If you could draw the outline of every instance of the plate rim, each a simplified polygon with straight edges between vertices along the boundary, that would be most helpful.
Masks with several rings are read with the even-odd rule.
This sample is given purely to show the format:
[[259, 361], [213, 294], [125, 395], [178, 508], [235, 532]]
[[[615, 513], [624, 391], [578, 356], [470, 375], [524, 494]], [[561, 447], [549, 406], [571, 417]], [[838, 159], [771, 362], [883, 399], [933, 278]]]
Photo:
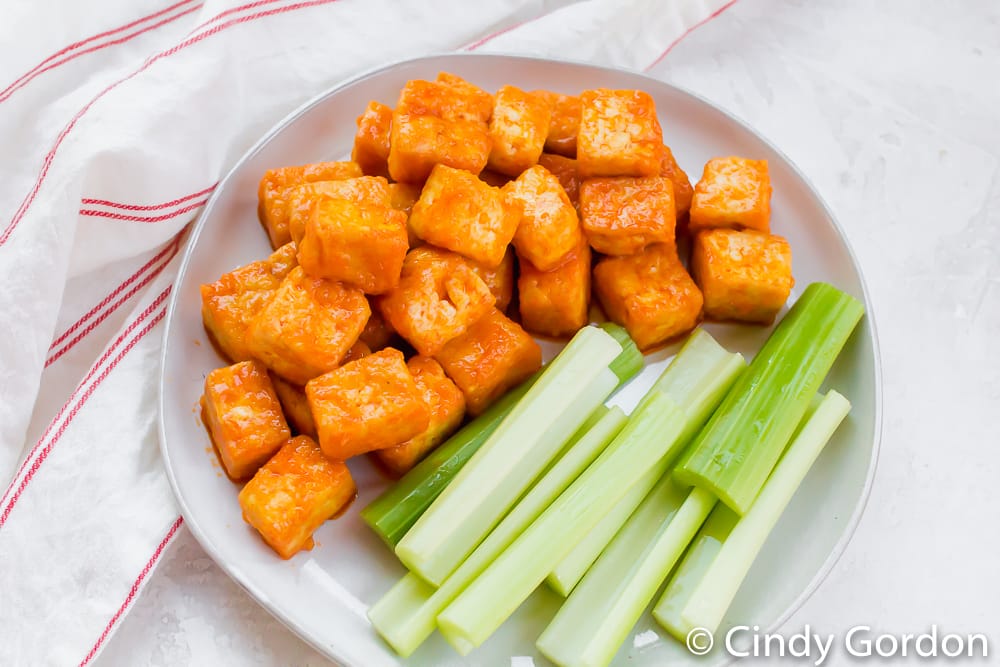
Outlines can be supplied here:
[[[186, 525], [200, 546], [219, 568], [260, 606], [307, 644], [323, 655], [341, 664], [349, 664], [349, 659], [333, 644], [320, 644], [283, 611], [264, 603], [269, 598], [237, 568], [233, 567], [216, 549], [213, 542], [199, 525], [181, 493], [170, 460], [164, 420], [167, 344], [180, 294], [176, 287], [186, 274], [197, 241], [217, 201], [236, 171], [259, 151], [277, 134], [312, 108], [343, 89], [365, 79], [404, 65], [443, 58], [520, 60], [532, 62], [576, 65], [609, 72], [622, 72], [639, 76], [670, 88], [714, 109], [767, 146], [783, 159], [820, 205], [845, 247], [860, 284], [872, 346], [874, 379], [874, 422], [872, 450], [862, 491], [841, 536], [822, 565], [802, 591], [767, 629], [770, 634], [782, 627], [811, 598], [827, 579], [850, 545], [868, 505], [878, 468], [883, 432], [883, 405], [882, 364], [877, 325], [867, 280], [850, 240], [831, 208], [810, 179], [789, 156], [759, 131], [724, 107], [685, 87], [650, 76], [646, 72], [570, 59], [499, 53], [435, 52], [416, 57], [401, 59], [370, 68], [321, 91], [295, 108], [279, 120], [236, 160], [214, 189], [190, 231], [168, 301], [159, 359], [157, 432], [161, 458], [176, 503]], [[730, 665], [739, 659], [730, 655], [717, 665]]]

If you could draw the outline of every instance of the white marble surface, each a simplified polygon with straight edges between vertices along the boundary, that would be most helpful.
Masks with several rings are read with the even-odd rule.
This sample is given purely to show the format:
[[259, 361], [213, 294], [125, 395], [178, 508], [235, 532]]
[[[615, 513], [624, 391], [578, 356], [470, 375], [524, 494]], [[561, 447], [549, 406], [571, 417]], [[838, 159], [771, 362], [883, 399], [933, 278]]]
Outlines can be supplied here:
[[[1000, 5], [993, 2], [744, 0], [682, 41], [652, 73], [697, 92], [751, 123], [787, 153], [814, 182], [844, 226], [866, 273], [872, 294], [883, 355], [885, 412], [882, 454], [869, 507], [846, 554], [817, 593], [785, 626], [792, 633], [806, 624], [823, 633], [842, 633], [859, 623], [893, 633], [918, 633], [937, 623], [943, 631], [980, 632], [990, 636], [991, 659], [1000, 654], [1000, 485], [1000, 454], [996, 415], [1000, 406], [1000, 121]], [[183, 665], [192, 664], [327, 665], [325, 661], [262, 610], [207, 558], [189, 534], [182, 531], [173, 556], [159, 569], [99, 661], [104, 665]], [[843, 653], [825, 664], [847, 664]]]

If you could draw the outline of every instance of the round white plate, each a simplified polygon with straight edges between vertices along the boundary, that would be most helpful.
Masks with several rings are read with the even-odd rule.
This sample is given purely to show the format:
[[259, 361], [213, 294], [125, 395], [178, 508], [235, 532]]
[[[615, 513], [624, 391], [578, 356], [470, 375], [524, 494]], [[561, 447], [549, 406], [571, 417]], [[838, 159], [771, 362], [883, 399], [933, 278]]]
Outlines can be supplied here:
[[[224, 364], [207, 339], [201, 322], [199, 285], [269, 253], [268, 240], [257, 219], [257, 184], [266, 168], [342, 158], [351, 150], [356, 118], [373, 98], [392, 106], [407, 79], [433, 78], [441, 69], [456, 73], [491, 91], [509, 83], [527, 90], [542, 88], [569, 93], [600, 87], [647, 90], [655, 99], [665, 137], [681, 166], [696, 180], [710, 157], [733, 154], [768, 159], [773, 187], [773, 231], [789, 239], [797, 285], [792, 300], [812, 281], [827, 281], [863, 300], [869, 311], [826, 381], [853, 402], [852, 412], [809, 475], [767, 543], [733, 605], [726, 622], [771, 627], [787, 618], [817, 587], [846, 546], [863, 509], [874, 472], [880, 432], [880, 374], [876, 340], [861, 272], [840, 229], [806, 179], [784, 156], [741, 122], [692, 94], [638, 74], [582, 64], [496, 55], [443, 55], [408, 61], [373, 71], [320, 95], [287, 117], [240, 160], [216, 190], [193, 231], [170, 304], [161, 368], [161, 449], [170, 480], [188, 527], [212, 558], [270, 612], [322, 653], [347, 666], [372, 667], [402, 664], [369, 625], [365, 611], [405, 572], [393, 555], [361, 521], [357, 513], [387, 485], [363, 458], [349, 462], [359, 488], [359, 498], [344, 516], [319, 528], [315, 548], [284, 562], [242, 521], [237, 499], [238, 488], [223, 475], [195, 409], [208, 371]], [[548, 665], [533, 645], [560, 601], [543, 585], [485, 645], [462, 660], [437, 634], [406, 662], [410, 665]], [[682, 665], [695, 661], [646, 614], [615, 658], [618, 665]], [[769, 332], [763, 327], [709, 324], [708, 329], [724, 345], [751, 358]], [[647, 369], [614, 400], [630, 409], [676, 351], [676, 346], [649, 355]]]

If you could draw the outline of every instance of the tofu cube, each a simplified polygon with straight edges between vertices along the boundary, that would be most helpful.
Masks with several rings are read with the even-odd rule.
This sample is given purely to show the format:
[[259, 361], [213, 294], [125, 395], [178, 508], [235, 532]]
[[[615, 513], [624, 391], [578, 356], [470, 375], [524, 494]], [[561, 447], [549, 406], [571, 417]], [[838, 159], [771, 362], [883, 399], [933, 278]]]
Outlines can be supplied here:
[[253, 355], [246, 341], [246, 335], [250, 323], [270, 299], [287, 274], [297, 265], [295, 245], [290, 243], [277, 250], [266, 259], [250, 263], [222, 276], [213, 283], [201, 285], [202, 313], [205, 328], [220, 351], [232, 362], [250, 360]]
[[513, 244], [519, 256], [528, 260], [539, 270], [549, 271], [563, 264], [582, 241], [583, 235], [577, 213], [557, 177], [541, 166], [536, 165], [528, 169], [503, 189], [508, 202], [520, 210], [520, 220], [513, 238]]
[[409, 223], [418, 237], [427, 242], [453, 251], [490, 267], [496, 267], [502, 262], [507, 246], [511, 242], [519, 221], [519, 211], [506, 203], [502, 190], [490, 186], [469, 172], [442, 165], [435, 166], [410, 214]]
[[725, 157], [711, 159], [706, 163], [701, 180], [695, 186], [690, 211], [689, 228], [692, 234], [705, 229], [720, 228], [752, 229], [763, 232], [769, 231], [771, 189], [767, 160], [754, 160], [738, 157]]
[[406, 115], [398, 109], [394, 112], [391, 133], [391, 144], [388, 162], [389, 173], [394, 180], [401, 182], [422, 183], [428, 176], [435, 165], [439, 163], [478, 174], [486, 166], [492, 142], [486, 123], [474, 120], [447, 120], [429, 115]]
[[254, 357], [291, 382], [302, 385], [314, 377], [338, 367], [345, 354], [358, 339], [370, 314], [369, 305], [362, 291], [333, 281], [308, 276], [301, 267], [295, 267], [280, 285], [272, 298], [249, 325], [247, 340]]
[[268, 373], [286, 419], [298, 435], [305, 435], [316, 438], [316, 427], [302, 386], [293, 384], [273, 373]]
[[580, 194], [581, 221], [585, 235], [593, 248], [599, 252], [611, 255], [626, 255], [634, 253], [653, 243], [674, 244], [675, 238], [676, 214], [671, 180], [664, 177], [620, 177], [589, 179], [582, 184]]
[[489, 122], [493, 107], [493, 97], [488, 93], [455, 75], [441, 72], [438, 81], [411, 80], [407, 82], [401, 91], [396, 110], [409, 116], [432, 116], [447, 121], [473, 121], [484, 124]]
[[446, 85], [459, 93], [466, 100], [465, 104], [466, 108], [471, 110], [471, 118], [488, 123], [494, 104], [494, 95], [454, 74], [446, 72], [439, 72], [436, 82]]
[[348, 363], [355, 360], [360, 359], [373, 353], [369, 346], [359, 338], [358, 342], [355, 342], [341, 360], [341, 365]]
[[487, 267], [472, 260], [466, 260], [466, 262], [486, 284], [495, 298], [495, 307], [505, 313], [512, 300], [515, 280], [515, 262], [514, 253], [509, 247], [500, 265], [494, 268]]
[[489, 168], [500, 173], [516, 177], [524, 170], [536, 164], [544, 148], [552, 113], [549, 103], [545, 100], [508, 84], [497, 92], [491, 120], [489, 125], [492, 145], [488, 161]]
[[693, 188], [688, 176], [678, 164], [675, 159], [670, 148], [664, 145], [662, 149], [660, 176], [670, 179], [673, 185], [673, 190], [676, 214], [679, 220], [689, 212], [693, 195]]
[[559, 155], [544, 153], [540, 156], [538, 164], [546, 169], [558, 178], [564, 190], [575, 208], [579, 209], [579, 191], [582, 180], [579, 176], [577, 164], [577, 160]]
[[383, 177], [364, 176], [334, 181], [325, 181], [298, 186], [289, 193], [289, 214], [288, 227], [291, 238], [296, 244], [300, 244], [304, 236], [306, 223], [313, 214], [317, 202], [323, 198], [344, 199], [355, 203], [391, 207], [391, 192], [389, 182]]
[[545, 151], [573, 158], [577, 151], [577, 140], [580, 124], [582, 103], [579, 96], [565, 95], [545, 90], [533, 91], [533, 94], [540, 97], [548, 102], [552, 110], [551, 120], [545, 142]]
[[226, 472], [233, 480], [241, 480], [251, 476], [292, 436], [266, 369], [261, 363], [252, 360], [213, 370], [206, 377], [202, 399], [203, 419]]
[[407, 218], [407, 232], [408, 244], [411, 249], [421, 244], [421, 241], [409, 225], [408, 219], [413, 206], [419, 198], [421, 191], [421, 187], [415, 184], [405, 183], [393, 183], [389, 185], [390, 195], [390, 206], [395, 209], [403, 212]]
[[370, 351], [377, 351], [387, 347], [397, 333], [388, 322], [382, 316], [377, 307], [369, 300], [371, 310], [371, 314], [362, 332], [359, 337], [359, 343], [363, 343], [368, 347]]
[[448, 375], [458, 386], [464, 394], [468, 412], [473, 415], [479, 415], [504, 393], [526, 379], [541, 367], [541, 350], [535, 340], [520, 326], [493, 307], [487, 315], [471, 325], [465, 333], [449, 342], [434, 356]]
[[676, 249], [672, 244], [652, 245], [639, 254], [623, 257], [609, 257], [599, 262], [594, 269], [594, 290], [608, 318], [625, 327], [640, 349], [646, 350], [690, 331], [697, 325], [701, 314], [703, 302], [702, 294], [679, 260]]
[[390, 147], [390, 139], [393, 108], [375, 101], [370, 101], [364, 113], [356, 119], [358, 131], [355, 136], [351, 157], [352, 161], [358, 164], [364, 174], [375, 176], [388, 176], [388, 158]]
[[430, 421], [428, 427], [421, 433], [398, 445], [376, 451], [375, 455], [382, 467], [386, 469], [395, 476], [400, 476], [408, 471], [456, 430], [461, 423], [465, 412], [465, 399], [460, 389], [446, 376], [439, 363], [429, 357], [417, 356], [408, 360], [407, 365], [422, 396], [430, 411]]
[[694, 237], [691, 258], [692, 273], [704, 296], [704, 308], [706, 317], [719, 320], [732, 320], [770, 324], [788, 299], [794, 283], [791, 267], [791, 250], [787, 241], [781, 237], [751, 230], [712, 229], [700, 232]]
[[409, 252], [404, 262], [399, 286], [378, 299], [379, 308], [386, 322], [422, 355], [431, 356], [438, 352], [448, 341], [463, 333], [470, 325], [484, 316], [493, 308], [496, 299], [489, 287], [462, 256], [431, 246], [425, 246]]
[[292, 239], [288, 229], [288, 199], [292, 189], [297, 186], [320, 181], [329, 181], [362, 176], [361, 166], [353, 162], [323, 162], [318, 163], [274, 169], [267, 171], [260, 182], [258, 192], [259, 201], [258, 215], [269, 236], [273, 248], [277, 248], [287, 243]]
[[522, 325], [530, 332], [548, 337], [567, 338], [588, 323], [591, 288], [591, 251], [586, 242], [581, 242], [563, 265], [553, 270], [541, 271], [528, 261], [521, 259], [518, 281], [519, 303]]
[[298, 250], [299, 264], [308, 275], [342, 282], [360, 289], [368, 294], [380, 294], [395, 288], [398, 284], [403, 262], [408, 249], [406, 216], [403, 212], [384, 206], [331, 198], [323, 196], [314, 206], [312, 214], [306, 224], [305, 233]]
[[386, 348], [313, 379], [306, 384], [305, 390], [318, 430], [320, 446], [328, 458], [344, 460], [356, 455], [397, 445], [426, 430], [430, 422], [430, 410], [405, 363], [403, 353], [391, 348]]
[[309, 550], [313, 545], [312, 534], [326, 521], [340, 514], [356, 496], [356, 486], [346, 465], [341, 461], [333, 461], [324, 456], [318, 445], [310, 437], [300, 436], [288, 441], [257, 473], [242, 489], [238, 498], [245, 521], [257, 530], [266, 543], [284, 559], [290, 558], [302, 549]]
[[655, 103], [651, 96], [642, 91], [598, 89], [581, 93], [581, 117], [577, 143], [577, 157], [580, 174], [585, 178], [604, 176], [655, 176], [659, 174], [661, 163], [662, 132], [656, 113]]

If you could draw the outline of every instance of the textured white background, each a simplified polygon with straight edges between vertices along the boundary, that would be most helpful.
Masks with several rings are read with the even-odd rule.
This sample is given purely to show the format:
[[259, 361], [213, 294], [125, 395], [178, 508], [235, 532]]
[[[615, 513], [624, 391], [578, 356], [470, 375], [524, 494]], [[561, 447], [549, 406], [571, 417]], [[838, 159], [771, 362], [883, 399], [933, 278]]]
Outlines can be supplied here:
[[[881, 461], [868, 509], [846, 554], [817, 593], [785, 626], [788, 633], [808, 625], [823, 633], [838, 633], [862, 623], [890, 633], [921, 632], [935, 622], [945, 631], [988, 633], [993, 656], [1000, 655], [1000, 490], [1000, 437], [997, 430], [1000, 400], [1000, 8], [996, 2], [745, 0], [685, 38], [651, 74], [699, 93], [753, 125], [789, 155], [813, 181], [846, 230], [866, 274], [873, 298], [884, 367], [885, 418]], [[329, 664], [263, 611], [212, 563], [184, 529], [100, 660], [103, 665], [182, 665], [195, 664], [324, 665]], [[843, 652], [826, 664], [848, 663]]]

